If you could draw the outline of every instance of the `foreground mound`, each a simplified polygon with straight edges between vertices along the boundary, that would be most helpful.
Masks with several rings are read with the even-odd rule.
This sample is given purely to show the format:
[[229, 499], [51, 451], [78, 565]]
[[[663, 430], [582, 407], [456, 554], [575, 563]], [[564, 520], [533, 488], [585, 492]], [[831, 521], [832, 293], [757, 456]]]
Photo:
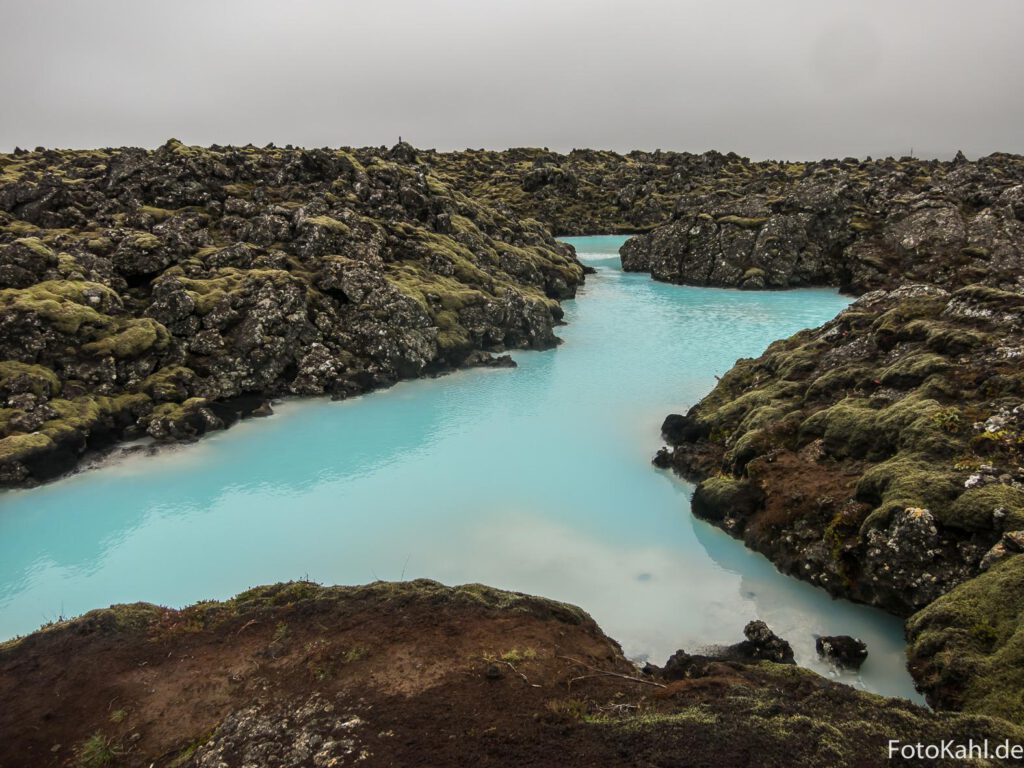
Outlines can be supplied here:
[[486, 360], [486, 352], [553, 346], [561, 311], [557, 301], [573, 296], [584, 274], [570, 247], [558, 244], [538, 222], [515, 218], [473, 201], [423, 165], [408, 144], [385, 150], [313, 150], [187, 147], [173, 140], [157, 150], [41, 151], [0, 156], [0, 485], [43, 481], [74, 466], [85, 449], [126, 437], [149, 435], [159, 440], [189, 439], [221, 427], [259, 406], [262, 398], [287, 394], [348, 396], [408, 378]]
[[887, 764], [890, 738], [906, 743], [979, 740], [1024, 742], [1024, 730], [995, 719], [934, 714], [906, 702], [861, 693], [786, 664], [676, 656], [662, 675], [642, 676], [584, 612], [571, 606], [476, 585], [448, 588], [427, 580], [342, 589], [295, 583], [253, 589], [223, 603], [201, 603], [178, 612], [146, 604], [114, 606], [0, 646], [0, 733], [0, 766], [162, 766], [499, 765], [858, 766]]

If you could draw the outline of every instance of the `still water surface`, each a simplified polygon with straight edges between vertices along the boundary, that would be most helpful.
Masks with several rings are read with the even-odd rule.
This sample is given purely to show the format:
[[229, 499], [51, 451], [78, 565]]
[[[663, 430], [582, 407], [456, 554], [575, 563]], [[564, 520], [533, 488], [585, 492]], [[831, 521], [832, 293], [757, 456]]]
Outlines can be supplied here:
[[314, 399], [283, 403], [271, 419], [249, 421], [192, 445], [150, 456], [137, 456], [39, 488], [0, 494], [0, 639], [31, 631], [43, 622], [117, 602], [145, 600], [179, 607], [203, 598], [224, 598], [254, 585], [306, 577], [325, 583], [363, 583], [376, 579], [428, 577], [450, 584], [480, 582], [580, 604], [634, 657], [663, 662], [675, 649], [738, 641], [746, 621], [760, 617], [793, 644], [799, 663], [829, 673], [814, 652], [814, 634], [851, 634], [865, 639], [871, 653], [860, 674], [843, 680], [878, 692], [917, 698], [903, 663], [902, 623], [874, 609], [831, 599], [822, 591], [778, 573], [768, 561], [688, 513], [691, 486], [650, 466], [664, 414], [683, 411], [705, 394], [738, 357], [758, 355], [770, 341], [832, 318], [848, 301], [831, 290], [749, 292], [672, 286], [621, 271], [616, 256], [621, 237], [572, 238], [583, 260], [599, 269], [574, 301], [565, 302], [564, 344], [554, 351], [515, 353], [518, 369], [464, 371], [436, 379], [403, 383], [391, 389], [343, 402]]

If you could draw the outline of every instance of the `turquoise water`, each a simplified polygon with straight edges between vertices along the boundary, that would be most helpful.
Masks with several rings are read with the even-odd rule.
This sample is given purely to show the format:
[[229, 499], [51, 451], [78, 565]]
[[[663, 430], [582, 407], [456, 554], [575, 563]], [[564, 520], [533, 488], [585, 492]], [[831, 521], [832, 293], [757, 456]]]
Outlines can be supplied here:
[[32, 630], [44, 622], [115, 602], [145, 600], [176, 606], [207, 598], [223, 598], [253, 585], [306, 577], [330, 584], [428, 576], [446, 583], [481, 582], [573, 602], [587, 609], [630, 656], [662, 663], [675, 649], [738, 641], [745, 622], [758, 616], [793, 643], [800, 663], [828, 672], [813, 652], [813, 634], [854, 634], [868, 641], [870, 656], [860, 675], [846, 680], [886, 694], [914, 695], [903, 660], [901, 622], [872, 609], [830, 599], [824, 592], [780, 574], [764, 559], [688, 513], [689, 485], [650, 466], [665, 413], [683, 411], [705, 394], [738, 357], [758, 354], [770, 341], [832, 317], [848, 302], [833, 291], [745, 292], [672, 286], [620, 271], [615, 255], [622, 238], [575, 238], [582, 259], [598, 268], [576, 301], [566, 302], [565, 343], [553, 351], [515, 353], [518, 369], [474, 370], [406, 384], [348, 401], [306, 400], [283, 403], [271, 419], [252, 420], [193, 444], [149, 456], [133, 456], [40, 488], [0, 494], [0, 639]]

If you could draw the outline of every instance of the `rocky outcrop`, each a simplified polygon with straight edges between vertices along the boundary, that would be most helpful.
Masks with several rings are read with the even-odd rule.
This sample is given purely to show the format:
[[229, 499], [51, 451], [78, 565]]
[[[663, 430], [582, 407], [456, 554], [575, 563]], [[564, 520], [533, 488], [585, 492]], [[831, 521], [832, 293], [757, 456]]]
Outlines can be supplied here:
[[[781, 569], [841, 596], [874, 604], [910, 619], [914, 674], [934, 705], [1017, 717], [1022, 661], [1012, 652], [1016, 601], [1006, 577], [1024, 546], [1024, 378], [1024, 157], [996, 154], [971, 163], [960, 155], [951, 163], [912, 160], [740, 164], [729, 174], [679, 196], [671, 221], [623, 245], [623, 267], [674, 283], [756, 289], [830, 285], [862, 297], [832, 322], [775, 343], [757, 360], [739, 360], [709, 395], [685, 414], [668, 415], [661, 430], [667, 443], [653, 461], [697, 482], [691, 509], [770, 557]], [[1007, 617], [991, 624], [977, 612], [981, 604], [997, 615], [1009, 605]], [[836, 656], [836, 639], [823, 639], [820, 651]], [[852, 645], [837, 660], [857, 663]]]
[[[890, 739], [905, 744], [979, 741], [1024, 743], [1022, 727], [1002, 719], [936, 713], [900, 700], [884, 700], [794, 666], [741, 657], [674, 655], [680, 664], [648, 676], [633, 667], [590, 617], [574, 606], [476, 585], [452, 587], [422, 580], [341, 588], [302, 582], [254, 588], [232, 599], [173, 610], [147, 604], [113, 606], [0, 645], [0, 765], [116, 765], [128, 768], [363, 765], [388, 766], [428, 763], [434, 766], [496, 765], [623, 766], [649, 765], [747, 767], [755, 755], [758, 766], [888, 766]], [[759, 626], [749, 633], [763, 649], [766, 636]], [[963, 765], [955, 756], [927, 765]]]
[[836, 286], [853, 294], [922, 280], [952, 288], [982, 281], [1001, 286], [1016, 285], [1024, 263], [1024, 157], [996, 154], [974, 162], [899, 160], [740, 164], [728, 174], [678, 198], [670, 222], [628, 241], [621, 250], [625, 270], [650, 272], [655, 279], [682, 284], [758, 289], [803, 286]]
[[1019, 440], [1024, 426], [1024, 384], [1018, 360], [1024, 347], [1024, 293], [976, 285], [950, 292], [937, 286], [920, 285], [866, 294], [828, 324], [773, 344], [758, 360], [740, 360], [690, 413], [667, 418], [663, 431], [670, 445], [655, 461], [699, 482], [693, 498], [694, 513], [721, 525], [788, 571], [839, 595], [874, 604], [907, 616], [981, 571], [983, 558], [1006, 534], [1024, 528], [1024, 472]]
[[841, 595], [908, 617], [912, 672], [933, 705], [1022, 719], [1019, 701], [1024, 662], [1015, 651], [1019, 609], [1015, 574], [1024, 545], [1024, 387], [1020, 363], [1024, 350], [1024, 289], [973, 284], [950, 291], [931, 283], [867, 293], [827, 324], [772, 344], [760, 358], [740, 360], [700, 404], [666, 419], [662, 431], [669, 445], [654, 460], [696, 481], [692, 512], [717, 524], [768, 556], [783, 570]]
[[779, 664], [795, 664], [793, 652], [789, 642], [779, 637], [761, 620], [755, 620], [748, 623], [744, 629], [745, 640], [732, 645], [714, 648], [702, 654], [691, 654], [684, 650], [678, 650], [671, 656], [663, 667], [658, 667], [649, 663], [644, 666], [643, 673], [670, 681], [692, 679], [705, 676], [714, 665], [726, 662], [738, 662], [746, 664], [767, 661]]
[[[74, 467], [86, 450], [144, 434], [161, 441], [191, 439], [224, 426], [269, 398], [288, 394], [350, 396], [407, 378], [438, 373], [466, 364], [488, 364], [491, 352], [552, 347], [561, 314], [558, 301], [573, 296], [584, 274], [570, 247], [559, 245], [541, 225], [473, 201], [404, 144], [388, 150], [319, 150], [187, 147], [173, 140], [157, 150], [41, 151], [0, 156], [0, 486], [41, 482]], [[248, 409], [233, 405], [247, 398], [256, 403]]]

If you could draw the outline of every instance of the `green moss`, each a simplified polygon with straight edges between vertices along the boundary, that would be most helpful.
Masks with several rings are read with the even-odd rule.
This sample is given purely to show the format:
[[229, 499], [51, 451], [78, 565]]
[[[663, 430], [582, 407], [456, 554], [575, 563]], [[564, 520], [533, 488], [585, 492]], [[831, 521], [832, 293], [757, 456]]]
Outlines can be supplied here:
[[178, 280], [189, 292], [196, 304], [196, 311], [201, 315], [207, 314], [225, 300], [255, 288], [265, 282], [280, 286], [297, 280], [289, 271], [274, 269], [242, 269], [227, 267], [216, 270], [209, 278], [190, 278], [178, 275]]
[[957, 705], [967, 712], [1006, 718], [1019, 724], [1024, 722], [1024, 570], [1024, 557], [1016, 556], [996, 564], [987, 572], [962, 584], [910, 618], [907, 623], [911, 660], [922, 665], [922, 679], [926, 688], [947, 705]]
[[951, 407], [940, 410], [930, 417], [933, 424], [943, 431], [955, 434], [963, 427], [960, 412], [956, 407]]
[[135, 234], [132, 240], [133, 244], [137, 247], [145, 251], [155, 250], [161, 246], [161, 241], [157, 236], [147, 232]]
[[57, 417], [42, 424], [41, 432], [53, 440], [57, 440], [71, 433], [88, 433], [108, 418], [133, 416], [147, 407], [150, 399], [144, 394], [133, 393], [114, 396], [83, 395], [72, 400], [62, 399], [51, 400], [48, 405], [57, 413]]
[[229, 602], [237, 609], [243, 609], [250, 610], [255, 608], [288, 605], [317, 598], [325, 593], [325, 588], [315, 582], [305, 581], [295, 581], [278, 584], [257, 587], [241, 593]]
[[135, 357], [153, 348], [160, 350], [165, 349], [170, 341], [170, 334], [164, 326], [151, 318], [142, 317], [119, 322], [116, 331], [94, 342], [84, 344], [82, 348], [85, 352], [99, 356], [111, 355], [121, 359]]
[[905, 355], [881, 372], [880, 379], [882, 385], [900, 388], [907, 388], [916, 386], [925, 380], [930, 375], [943, 372], [950, 367], [950, 362], [940, 355], [924, 352]]
[[1008, 513], [1003, 526], [1009, 530], [1024, 529], [1024, 490], [1008, 485], [994, 483], [967, 489], [941, 514], [939, 520], [948, 525], [952, 525], [964, 530], [991, 530], [993, 526], [993, 514], [998, 508]]
[[986, 334], [973, 330], [956, 327], [946, 327], [931, 325], [928, 330], [926, 340], [926, 345], [930, 350], [947, 355], [959, 355], [982, 346], [990, 341], [990, 337]]
[[187, 399], [182, 403], [174, 402], [163, 403], [154, 407], [151, 413], [150, 420], [165, 420], [171, 422], [177, 422], [189, 416], [198, 408], [206, 406], [208, 402], [205, 398], [197, 397]]
[[14, 242], [28, 248], [37, 255], [48, 260], [53, 260], [55, 256], [54, 251], [50, 248], [38, 237], [26, 237], [15, 240]]
[[174, 365], [162, 368], [148, 377], [137, 387], [138, 391], [145, 393], [155, 401], [160, 402], [167, 400], [183, 399], [195, 384], [198, 378], [192, 369], [182, 366]]
[[323, 227], [342, 235], [349, 235], [352, 229], [344, 222], [329, 216], [324, 215], [320, 216], [310, 217], [305, 220], [308, 223]]
[[38, 453], [54, 448], [54, 442], [46, 435], [39, 433], [10, 435], [0, 439], [0, 464], [23, 461]]
[[940, 520], [951, 523], [955, 520], [946, 512], [962, 487], [959, 473], [935, 464], [929, 455], [901, 453], [895, 457], [872, 467], [864, 472], [857, 484], [856, 493], [858, 499], [872, 504], [875, 508], [862, 525], [862, 534], [875, 527], [886, 527], [894, 512], [908, 508], [927, 508]]
[[959, 289], [952, 294], [957, 298], [966, 299], [979, 304], [1003, 307], [1015, 307], [1024, 306], [1024, 294], [1003, 290], [990, 285], [978, 284], [973, 284]]
[[0, 361], [0, 390], [5, 390], [9, 392], [17, 392], [27, 391], [40, 398], [50, 398], [61, 391], [61, 382], [57, 374], [47, 367], [40, 365], [28, 364], [16, 361]]
[[768, 221], [768, 217], [746, 217], [734, 215], [727, 215], [716, 218], [716, 222], [721, 225], [726, 224], [748, 229], [758, 229]]
[[175, 211], [152, 206], [142, 206], [139, 210], [143, 213], [150, 216], [158, 222], [162, 222], [172, 217], [176, 213]]
[[111, 319], [90, 306], [85, 291], [101, 296], [103, 301], [118, 302], [117, 295], [109, 288], [100, 284], [82, 281], [47, 281], [22, 289], [5, 289], [0, 292], [0, 311], [32, 313], [50, 323], [56, 330], [73, 336], [87, 326], [98, 332], [111, 326]]
[[862, 398], [848, 397], [831, 406], [814, 413], [800, 425], [800, 438], [803, 443], [815, 438], [822, 438], [827, 453], [836, 458], [861, 458], [874, 455], [889, 453], [892, 449], [890, 436], [881, 435], [876, 428], [877, 411], [871, 407], [868, 400]]
[[859, 364], [851, 364], [829, 370], [816, 377], [809, 385], [802, 399], [807, 403], [847, 393], [851, 390], [860, 389], [873, 377], [866, 366]]

